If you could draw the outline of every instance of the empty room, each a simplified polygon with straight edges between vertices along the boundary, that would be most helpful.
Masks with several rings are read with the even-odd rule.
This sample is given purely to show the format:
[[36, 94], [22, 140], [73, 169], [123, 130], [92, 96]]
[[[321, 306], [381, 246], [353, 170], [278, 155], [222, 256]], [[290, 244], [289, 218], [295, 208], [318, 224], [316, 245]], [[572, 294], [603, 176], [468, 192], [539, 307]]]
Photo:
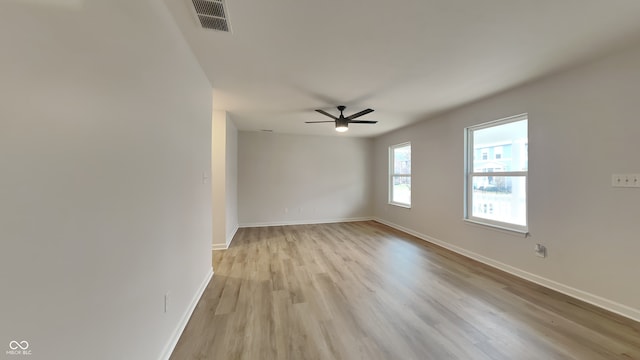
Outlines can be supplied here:
[[640, 3], [636, 0], [457, 0], [389, 1], [85, 0], [3, 0], [0, 5], [0, 359], [66, 360], [315, 359], [576, 359], [640, 359], [640, 110]]

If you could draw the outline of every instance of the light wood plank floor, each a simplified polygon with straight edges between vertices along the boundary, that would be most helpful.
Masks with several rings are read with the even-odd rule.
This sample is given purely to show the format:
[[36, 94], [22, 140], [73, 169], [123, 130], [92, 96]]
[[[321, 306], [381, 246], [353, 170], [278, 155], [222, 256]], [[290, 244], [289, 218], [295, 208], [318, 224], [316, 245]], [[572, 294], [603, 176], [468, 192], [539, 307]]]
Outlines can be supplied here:
[[214, 251], [214, 277], [205, 291], [172, 356], [173, 360], [192, 359], [436, 359], [640, 359], [640, 324], [496, 270], [375, 222], [348, 223], [240, 229], [228, 251]]

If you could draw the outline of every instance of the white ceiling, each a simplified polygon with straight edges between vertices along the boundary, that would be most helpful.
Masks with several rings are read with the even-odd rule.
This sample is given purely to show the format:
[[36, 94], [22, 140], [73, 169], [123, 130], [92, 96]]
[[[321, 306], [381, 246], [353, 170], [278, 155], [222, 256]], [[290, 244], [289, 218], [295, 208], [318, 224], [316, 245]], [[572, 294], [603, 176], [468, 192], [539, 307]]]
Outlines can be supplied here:
[[226, 0], [232, 34], [202, 29], [193, 14], [190, 0], [164, 0], [212, 84], [215, 109], [228, 111], [240, 130], [270, 129], [280, 133], [338, 135], [331, 124], [304, 124], [304, 122], [328, 119], [312, 110], [320, 108], [336, 114], [335, 105], [348, 105], [345, 116], [369, 107], [377, 110], [361, 120], [379, 120], [377, 125], [350, 125], [350, 131], [339, 136], [375, 136], [584, 61], [614, 50], [640, 37], [640, 0], [324, 0], [318, 1], [296, 0]]

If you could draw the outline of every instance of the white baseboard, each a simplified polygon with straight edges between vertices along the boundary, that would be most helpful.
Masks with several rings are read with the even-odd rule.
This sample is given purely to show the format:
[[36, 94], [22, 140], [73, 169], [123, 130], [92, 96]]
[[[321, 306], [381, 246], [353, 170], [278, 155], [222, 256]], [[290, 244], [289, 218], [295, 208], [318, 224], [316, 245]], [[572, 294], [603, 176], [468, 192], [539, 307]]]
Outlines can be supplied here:
[[226, 243], [224, 244], [212, 244], [212, 250], [224, 250], [228, 249], [235, 235], [239, 228], [237, 224], [234, 229], [230, 235], [226, 237]]
[[239, 228], [238, 224], [236, 224], [235, 227], [229, 236], [227, 236], [226, 243], [226, 244], [227, 249], [230, 245], [233, 239]]
[[478, 254], [421, 233], [379, 218], [373, 218], [373, 220], [419, 238], [423, 240], [434, 244], [485, 264], [518, 277], [580, 300], [633, 320], [640, 322], [640, 310], [636, 309], [630, 307], [616, 302], [558, 282], [537, 275]]
[[165, 347], [160, 358], [164, 360], [169, 360], [169, 359], [187, 324], [190, 318], [213, 275], [213, 269], [211, 268], [208, 272], [196, 293], [193, 298], [189, 306], [185, 312], [180, 320], [169, 341]]
[[300, 220], [282, 221], [250, 223], [239, 224], [239, 228], [258, 227], [282, 226], [293, 225], [323, 224], [328, 223], [353, 222], [364, 221], [369, 221], [374, 219], [371, 217], [358, 217], [354, 218], [328, 219]]
[[212, 244], [212, 250], [225, 250], [229, 247], [228, 246], [227, 244]]

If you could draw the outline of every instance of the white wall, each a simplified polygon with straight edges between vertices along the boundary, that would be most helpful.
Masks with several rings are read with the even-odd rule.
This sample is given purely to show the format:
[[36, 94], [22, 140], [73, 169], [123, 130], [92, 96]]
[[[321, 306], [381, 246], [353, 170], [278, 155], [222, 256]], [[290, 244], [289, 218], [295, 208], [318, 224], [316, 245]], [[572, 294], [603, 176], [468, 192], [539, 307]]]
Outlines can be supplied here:
[[238, 227], [237, 182], [237, 169], [238, 157], [237, 153], [238, 131], [230, 116], [226, 111], [214, 110], [212, 117], [212, 170], [213, 229], [212, 246], [213, 250], [227, 249]]
[[[639, 215], [640, 193], [637, 189], [611, 188], [611, 173], [640, 173], [640, 122], [638, 118], [638, 95], [640, 91], [640, 46], [629, 50], [464, 107], [443, 115], [375, 139], [375, 216], [455, 249], [539, 282], [640, 320], [640, 288], [636, 285], [640, 267]], [[463, 129], [468, 126], [525, 112], [529, 112], [529, 206], [530, 238], [512, 235], [463, 222]], [[413, 169], [413, 205], [411, 210], [387, 205], [387, 179], [388, 145], [406, 141], [412, 141]], [[535, 257], [533, 250], [535, 242], [548, 246], [549, 257], [545, 259]]]
[[[28, 359], [158, 359], [172, 340], [199, 289], [210, 275], [211, 204], [210, 185], [202, 183], [202, 173], [210, 173], [211, 87], [162, 2], [150, 0], [76, 1], [2, 1], [0, 10], [0, 184], [0, 357], [6, 356], [9, 342], [27, 340], [33, 353]], [[170, 294], [168, 313], [163, 313], [164, 293]]]
[[283, 134], [240, 131], [238, 142], [238, 200], [239, 222], [241, 226], [304, 223], [366, 218], [372, 215], [370, 191], [372, 165], [371, 161], [372, 139], [337, 137], [285, 135]]
[[226, 122], [225, 163], [226, 191], [226, 242], [227, 248], [230, 243], [238, 228], [238, 131], [233, 121], [227, 112]]
[[212, 168], [212, 179], [211, 183], [212, 189], [212, 247], [215, 249], [222, 249], [226, 248], [226, 199], [227, 195], [226, 190], [226, 116], [226, 111], [212, 110], [212, 146], [211, 150]]

